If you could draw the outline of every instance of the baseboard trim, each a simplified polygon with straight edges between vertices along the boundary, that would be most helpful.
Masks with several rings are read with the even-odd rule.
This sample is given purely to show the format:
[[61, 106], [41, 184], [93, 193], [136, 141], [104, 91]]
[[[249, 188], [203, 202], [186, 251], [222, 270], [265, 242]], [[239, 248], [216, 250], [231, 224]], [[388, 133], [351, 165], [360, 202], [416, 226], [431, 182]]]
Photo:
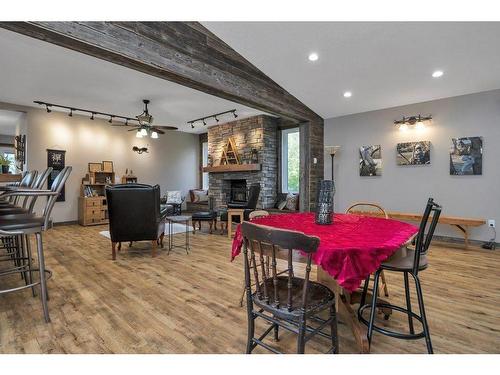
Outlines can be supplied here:
[[[446, 243], [458, 244], [464, 246], [465, 246], [465, 243], [464, 239], [455, 237], [444, 236], [438, 235], [434, 235], [433, 237], [433, 241], [445, 242]], [[481, 247], [486, 241], [484, 241], [469, 239], [469, 245]], [[496, 243], [496, 244], [497, 249], [500, 245], [499, 243]]]
[[56, 226], [63, 226], [74, 225], [78, 224], [78, 221], [76, 220], [72, 221], [68, 221], [58, 222], [54, 222], [53, 224], [54, 228]]

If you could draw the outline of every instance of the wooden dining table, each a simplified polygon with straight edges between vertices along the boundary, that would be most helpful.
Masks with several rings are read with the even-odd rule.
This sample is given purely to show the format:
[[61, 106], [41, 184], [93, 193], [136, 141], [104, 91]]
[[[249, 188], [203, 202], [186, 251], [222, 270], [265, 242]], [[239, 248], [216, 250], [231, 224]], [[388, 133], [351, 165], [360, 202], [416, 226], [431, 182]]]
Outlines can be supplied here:
[[[380, 267], [381, 263], [391, 257], [400, 249], [407, 245], [418, 231], [416, 226], [395, 220], [361, 215], [339, 214], [334, 215], [333, 223], [329, 225], [320, 225], [315, 223], [313, 213], [291, 213], [293, 214], [272, 215], [251, 220], [254, 224], [264, 225], [280, 229], [300, 231], [308, 235], [320, 237], [320, 244], [316, 252], [313, 256], [313, 261], [317, 268], [317, 281], [327, 286], [337, 294], [337, 307], [339, 314], [339, 319], [350, 327], [360, 353], [369, 353], [369, 346], [366, 327], [358, 320], [356, 304], [360, 302], [360, 293], [359, 288], [362, 282]], [[239, 225], [235, 234], [232, 246], [232, 260], [240, 254], [243, 241]], [[384, 315], [390, 315], [391, 310], [383, 310]], [[370, 301], [369, 295], [366, 302]]]

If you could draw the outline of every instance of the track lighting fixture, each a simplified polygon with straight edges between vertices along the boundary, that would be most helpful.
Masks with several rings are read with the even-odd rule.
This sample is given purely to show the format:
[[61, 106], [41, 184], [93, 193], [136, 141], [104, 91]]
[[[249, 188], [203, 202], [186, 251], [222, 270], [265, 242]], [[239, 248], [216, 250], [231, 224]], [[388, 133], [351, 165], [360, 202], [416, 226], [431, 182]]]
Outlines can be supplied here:
[[[143, 100], [145, 107], [143, 113], [135, 117], [135, 118], [92, 110], [67, 106], [40, 101], [34, 101], [34, 103], [45, 106], [47, 113], [52, 112], [52, 108], [60, 108], [69, 111], [68, 116], [73, 118], [73, 112], [79, 112], [88, 114], [90, 116], [90, 120], [95, 120], [96, 116], [104, 118], [109, 118], [108, 122], [111, 126], [130, 127], [134, 128], [127, 131], [136, 131], [136, 137], [141, 138], [149, 135], [153, 138], [159, 138], [159, 134], [165, 134], [165, 130], [177, 130], [178, 128], [173, 126], [159, 125], [153, 125], [153, 118], [149, 113], [148, 108], [149, 100]], [[195, 127], [191, 124], [193, 129]]]
[[210, 119], [214, 119], [218, 124], [220, 121], [219, 117], [226, 114], [232, 114], [236, 119], [238, 116], [236, 113], [236, 109], [232, 109], [234, 110], [230, 110], [223, 112], [214, 114], [191, 120], [186, 123], [190, 124], [192, 129], [194, 129], [194, 127], [195, 123], [200, 122], [205, 126], [207, 125], [207, 124], [206, 120]]

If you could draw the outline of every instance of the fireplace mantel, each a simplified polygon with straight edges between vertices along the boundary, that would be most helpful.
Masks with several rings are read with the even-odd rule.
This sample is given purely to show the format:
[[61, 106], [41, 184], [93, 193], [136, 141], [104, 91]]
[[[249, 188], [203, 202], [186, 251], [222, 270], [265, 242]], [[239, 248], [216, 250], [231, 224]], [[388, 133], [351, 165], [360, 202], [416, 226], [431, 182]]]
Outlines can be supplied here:
[[232, 172], [241, 172], [256, 171], [260, 171], [261, 169], [261, 164], [230, 164], [226, 165], [223, 165], [207, 167], [203, 167], [203, 172], [219, 173]]

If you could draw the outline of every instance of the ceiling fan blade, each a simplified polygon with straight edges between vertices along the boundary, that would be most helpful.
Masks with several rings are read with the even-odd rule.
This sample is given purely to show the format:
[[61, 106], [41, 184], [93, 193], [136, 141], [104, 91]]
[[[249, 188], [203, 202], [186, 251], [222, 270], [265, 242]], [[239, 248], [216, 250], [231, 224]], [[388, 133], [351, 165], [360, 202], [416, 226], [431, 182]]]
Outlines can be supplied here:
[[159, 134], [165, 134], [165, 133], [164, 131], [154, 127], [153, 128], [152, 126], [151, 131], [154, 131], [158, 133]]
[[139, 127], [135, 127], [137, 128], [130, 129], [127, 131], [135, 131], [141, 128]]
[[155, 124], [154, 128], [158, 129], [169, 130], [178, 130], [178, 127], [170, 126], [156, 126]]

